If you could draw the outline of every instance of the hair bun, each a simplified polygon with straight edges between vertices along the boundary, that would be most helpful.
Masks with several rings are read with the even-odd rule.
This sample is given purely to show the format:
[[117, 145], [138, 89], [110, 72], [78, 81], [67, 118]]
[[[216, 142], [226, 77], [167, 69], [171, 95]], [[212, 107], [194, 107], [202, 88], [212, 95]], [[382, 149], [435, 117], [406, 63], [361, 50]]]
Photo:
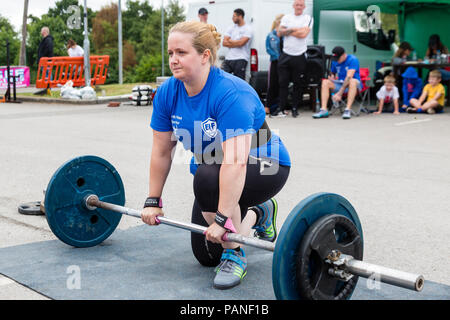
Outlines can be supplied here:
[[217, 45], [218, 46], [219, 46], [221, 42], [221, 38], [222, 36], [218, 31], [217, 33], [217, 28], [213, 25], [212, 24], [208, 24], [208, 26], [210, 29]]

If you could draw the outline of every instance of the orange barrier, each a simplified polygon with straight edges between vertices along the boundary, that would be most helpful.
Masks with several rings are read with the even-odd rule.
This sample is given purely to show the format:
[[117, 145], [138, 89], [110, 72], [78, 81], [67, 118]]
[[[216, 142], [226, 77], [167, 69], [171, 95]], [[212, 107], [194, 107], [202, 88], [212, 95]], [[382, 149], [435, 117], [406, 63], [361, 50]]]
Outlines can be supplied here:
[[[51, 88], [56, 87], [59, 85], [63, 85], [68, 81], [72, 79], [74, 87], [79, 86], [85, 86], [84, 69], [84, 57], [54, 57], [50, 58], [41, 58], [39, 64], [36, 82], [36, 88]], [[105, 55], [103, 56], [90, 56], [91, 86], [105, 83], [109, 61], [109, 55]]]

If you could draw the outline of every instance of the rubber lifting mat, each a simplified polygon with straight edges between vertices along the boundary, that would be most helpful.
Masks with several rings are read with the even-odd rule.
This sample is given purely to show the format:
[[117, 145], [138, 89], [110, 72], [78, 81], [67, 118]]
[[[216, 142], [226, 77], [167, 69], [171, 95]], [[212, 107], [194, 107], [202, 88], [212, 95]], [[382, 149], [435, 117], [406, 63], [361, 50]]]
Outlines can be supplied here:
[[[113, 299], [198, 300], [270, 300], [275, 299], [272, 286], [272, 253], [249, 247], [245, 248], [248, 259], [248, 274], [240, 285], [229, 290], [217, 290], [213, 288], [214, 268], [201, 266], [191, 252], [189, 232], [181, 231], [162, 225], [154, 228], [144, 225], [124, 230], [117, 229], [104, 243], [91, 248], [75, 248], [67, 245], [58, 240], [46, 241], [4, 248], [0, 248], [0, 273], [50, 298], [81, 300]], [[353, 300], [416, 299], [450, 299], [450, 286], [427, 281], [424, 290], [419, 293], [385, 284], [368, 282], [361, 278], [352, 297]]]

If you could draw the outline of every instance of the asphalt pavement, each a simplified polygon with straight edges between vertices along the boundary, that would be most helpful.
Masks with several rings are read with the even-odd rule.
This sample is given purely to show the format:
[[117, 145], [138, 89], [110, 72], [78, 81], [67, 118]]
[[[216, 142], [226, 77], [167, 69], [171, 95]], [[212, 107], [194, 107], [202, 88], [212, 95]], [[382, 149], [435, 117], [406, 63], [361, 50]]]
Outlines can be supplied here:
[[[289, 150], [293, 166], [287, 183], [277, 197], [280, 207], [278, 224], [280, 228], [292, 208], [302, 199], [313, 193], [324, 191], [341, 194], [351, 202], [360, 217], [364, 233], [364, 257], [365, 261], [424, 275], [425, 279], [450, 286], [450, 275], [448, 271], [450, 246], [450, 207], [448, 203], [450, 187], [450, 110], [446, 109], [444, 114], [361, 115], [345, 121], [337, 114], [327, 119], [314, 120], [310, 111], [302, 110], [298, 118], [267, 118], [269, 126], [278, 133]], [[87, 105], [26, 103], [17, 104], [0, 103], [0, 248], [56, 239], [50, 230], [44, 216], [30, 216], [19, 214], [16, 209], [21, 203], [40, 200], [51, 176], [60, 165], [76, 156], [92, 154], [102, 157], [112, 163], [121, 175], [126, 191], [126, 205], [133, 208], [141, 208], [147, 194], [150, 150], [152, 143], [152, 132], [149, 126], [152, 108], [125, 105], [112, 109], [105, 104]], [[183, 221], [189, 221], [193, 202], [192, 179], [188, 169], [189, 156], [178, 145], [177, 159], [174, 163], [163, 194], [166, 216]], [[0, 274], [0, 299], [48, 299], [43, 294], [29, 289]], [[143, 223], [134, 217], [123, 217], [118, 228], [125, 230]]]

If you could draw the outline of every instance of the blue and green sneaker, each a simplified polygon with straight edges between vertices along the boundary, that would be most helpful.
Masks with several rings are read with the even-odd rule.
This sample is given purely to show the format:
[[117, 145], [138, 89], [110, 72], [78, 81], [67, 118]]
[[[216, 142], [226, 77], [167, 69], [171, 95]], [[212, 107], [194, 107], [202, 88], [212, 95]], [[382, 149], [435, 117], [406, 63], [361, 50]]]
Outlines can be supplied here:
[[277, 201], [273, 198], [259, 205], [249, 208], [257, 213], [258, 219], [256, 223], [253, 228], [255, 231], [255, 236], [263, 240], [273, 242], [276, 240], [277, 234], [276, 226], [276, 222], [278, 207]]
[[242, 248], [238, 251], [231, 249], [225, 249], [221, 257], [221, 261], [219, 265], [215, 268], [216, 275], [213, 284], [214, 288], [222, 290], [231, 288], [239, 285], [247, 273], [247, 260], [244, 252]]

